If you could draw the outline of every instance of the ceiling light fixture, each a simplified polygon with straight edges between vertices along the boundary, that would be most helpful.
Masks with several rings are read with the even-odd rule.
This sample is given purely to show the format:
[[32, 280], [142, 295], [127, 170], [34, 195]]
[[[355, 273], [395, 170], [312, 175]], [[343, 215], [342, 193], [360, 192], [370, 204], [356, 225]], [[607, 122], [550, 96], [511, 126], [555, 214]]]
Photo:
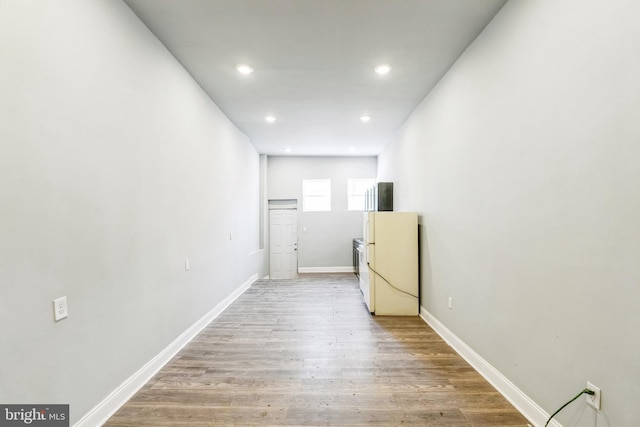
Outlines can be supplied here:
[[371, 117], [367, 115], [365, 115], [360, 117], [360, 120], [365, 123], [369, 122], [371, 119]]
[[273, 123], [277, 120], [275, 116], [269, 115], [267, 116], [265, 116], [265, 121], [269, 123]]
[[387, 64], [381, 64], [376, 67], [375, 68], [375, 72], [380, 75], [385, 75], [390, 72], [391, 68], [391, 66]]
[[284, 147], [284, 152], [287, 153], [293, 152], [292, 151], [292, 149], [288, 147], [286, 147], [285, 149]]
[[244, 75], [248, 75], [252, 73], [254, 70], [251, 66], [244, 64], [239, 64], [236, 66], [236, 70], [240, 73]]

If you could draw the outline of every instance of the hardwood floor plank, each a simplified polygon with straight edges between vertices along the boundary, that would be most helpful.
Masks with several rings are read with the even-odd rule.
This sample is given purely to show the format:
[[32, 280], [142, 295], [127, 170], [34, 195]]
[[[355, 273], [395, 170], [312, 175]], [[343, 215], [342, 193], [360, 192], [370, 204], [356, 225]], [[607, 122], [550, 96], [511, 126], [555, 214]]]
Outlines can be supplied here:
[[429, 426], [472, 427], [501, 426], [525, 427], [528, 423], [508, 402], [418, 317], [375, 317], [368, 314], [354, 276], [349, 274], [326, 274], [322, 275], [301, 275], [298, 280], [277, 281], [259, 280], [211, 323], [104, 425], [112, 427], [135, 426]]

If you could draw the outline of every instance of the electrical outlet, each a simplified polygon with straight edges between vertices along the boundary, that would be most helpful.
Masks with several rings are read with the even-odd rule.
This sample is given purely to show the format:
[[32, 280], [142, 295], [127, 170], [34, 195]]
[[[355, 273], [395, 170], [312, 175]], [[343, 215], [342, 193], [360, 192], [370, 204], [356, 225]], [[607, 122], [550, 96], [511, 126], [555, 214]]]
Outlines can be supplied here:
[[55, 299], [53, 302], [54, 308], [54, 317], [55, 321], [62, 320], [68, 316], [67, 304], [67, 300], [66, 296]]
[[452, 309], [452, 297], [448, 297], [448, 307], [451, 311]]
[[189, 271], [190, 269], [190, 262], [188, 258], [186, 258], [185, 261], [185, 271]]
[[590, 394], [586, 394], [586, 402], [597, 410], [600, 411], [601, 405], [601, 391], [600, 389], [589, 382], [587, 382], [587, 389], [591, 390], [595, 392], [595, 394], [591, 395]]

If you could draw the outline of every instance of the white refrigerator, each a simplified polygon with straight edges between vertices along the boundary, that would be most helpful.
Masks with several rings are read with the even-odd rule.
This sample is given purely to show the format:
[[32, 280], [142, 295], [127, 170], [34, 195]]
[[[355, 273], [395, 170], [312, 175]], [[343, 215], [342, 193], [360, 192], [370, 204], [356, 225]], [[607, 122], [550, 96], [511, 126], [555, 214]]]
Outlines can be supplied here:
[[419, 295], [418, 238], [418, 224], [417, 213], [407, 212], [366, 212], [364, 216], [363, 235], [364, 234], [366, 266], [361, 265], [360, 286], [366, 303], [371, 313], [378, 315], [419, 315]]

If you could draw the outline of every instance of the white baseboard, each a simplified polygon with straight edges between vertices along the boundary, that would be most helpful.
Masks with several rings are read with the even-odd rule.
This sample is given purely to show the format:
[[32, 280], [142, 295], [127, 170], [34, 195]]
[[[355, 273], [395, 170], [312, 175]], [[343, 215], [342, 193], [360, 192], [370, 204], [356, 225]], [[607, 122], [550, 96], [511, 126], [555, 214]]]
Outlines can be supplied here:
[[234, 301], [241, 295], [259, 278], [256, 274], [251, 277], [230, 295], [222, 301], [178, 337], [162, 351], [130, 377], [76, 423], [73, 427], [88, 427], [101, 426], [166, 364], [205, 327], [218, 316]]
[[[420, 317], [437, 333], [462, 357], [499, 392], [526, 418], [536, 427], [544, 426], [550, 414], [545, 411], [496, 369], [446, 327], [423, 307], [421, 305], [420, 310]], [[553, 419], [548, 425], [554, 427], [563, 427]]]
[[336, 266], [334, 267], [299, 267], [298, 270], [299, 273], [353, 273], [354, 271], [353, 266]]

